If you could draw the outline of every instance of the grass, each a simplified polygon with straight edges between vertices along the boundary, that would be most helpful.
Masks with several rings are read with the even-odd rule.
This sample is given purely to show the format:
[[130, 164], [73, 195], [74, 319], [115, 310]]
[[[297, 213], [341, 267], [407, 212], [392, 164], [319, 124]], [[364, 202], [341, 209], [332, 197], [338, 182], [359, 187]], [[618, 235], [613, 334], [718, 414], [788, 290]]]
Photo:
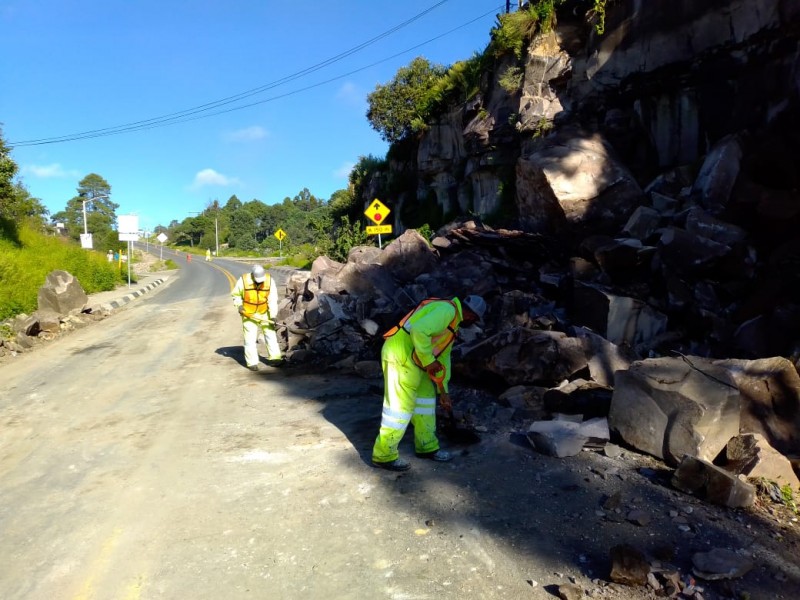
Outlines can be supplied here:
[[45, 283], [47, 274], [55, 270], [64, 270], [76, 277], [87, 294], [114, 289], [117, 284], [127, 280], [127, 269], [118, 270], [116, 263], [109, 263], [104, 253], [82, 249], [72, 241], [54, 236], [47, 236], [32, 230], [22, 224], [11, 235], [7, 229], [0, 229], [0, 321], [22, 313], [30, 314], [36, 310], [38, 305], [38, 290]]

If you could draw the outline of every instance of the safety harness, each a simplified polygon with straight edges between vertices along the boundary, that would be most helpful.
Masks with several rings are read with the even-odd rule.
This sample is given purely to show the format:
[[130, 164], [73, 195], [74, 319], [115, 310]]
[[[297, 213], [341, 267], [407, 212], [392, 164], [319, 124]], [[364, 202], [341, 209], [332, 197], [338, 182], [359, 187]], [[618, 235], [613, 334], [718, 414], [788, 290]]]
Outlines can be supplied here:
[[[425, 306], [433, 302], [445, 302], [453, 306], [455, 312], [455, 316], [445, 330], [431, 337], [432, 349], [432, 355], [436, 359], [454, 342], [459, 322], [459, 310], [455, 303], [447, 299], [433, 298], [429, 298], [422, 301], [411, 311], [402, 318], [398, 324], [383, 334], [383, 338], [387, 339], [391, 337], [401, 330], [410, 333], [411, 324], [409, 319]], [[417, 366], [423, 369], [424, 368], [415, 350], [412, 353], [412, 359]]]

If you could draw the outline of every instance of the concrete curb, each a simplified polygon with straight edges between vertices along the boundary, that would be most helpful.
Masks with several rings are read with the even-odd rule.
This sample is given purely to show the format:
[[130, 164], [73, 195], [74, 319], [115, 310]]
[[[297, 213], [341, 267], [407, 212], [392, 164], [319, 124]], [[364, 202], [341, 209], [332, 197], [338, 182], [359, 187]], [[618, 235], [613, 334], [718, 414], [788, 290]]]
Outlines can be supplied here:
[[104, 310], [112, 311], [121, 307], [159, 286], [169, 279], [169, 277], [163, 277], [153, 281], [145, 286], [122, 297], [111, 301], [101, 303], [97, 306]]

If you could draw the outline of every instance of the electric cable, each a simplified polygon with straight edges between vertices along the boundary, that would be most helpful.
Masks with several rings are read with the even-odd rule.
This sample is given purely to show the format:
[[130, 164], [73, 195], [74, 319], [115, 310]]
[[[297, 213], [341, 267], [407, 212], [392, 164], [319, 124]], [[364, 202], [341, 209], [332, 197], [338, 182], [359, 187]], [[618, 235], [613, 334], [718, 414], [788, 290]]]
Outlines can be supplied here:
[[289, 82], [314, 72], [343, 59], [367, 47], [409, 25], [449, 0], [441, 0], [441, 1], [402, 23], [344, 52], [295, 73], [283, 77], [277, 80], [241, 93], [184, 110], [156, 117], [115, 126], [60, 136], [21, 141], [16, 143], [17, 146], [34, 145], [64, 141], [72, 141], [77, 136], [83, 136], [89, 134], [111, 132], [116, 130], [129, 131], [131, 126], [145, 125], [170, 121], [185, 116], [213, 109], [262, 92]]
[[308, 75], [354, 54], [409, 25], [449, 0], [442, 0], [424, 11], [382, 33], [350, 49], [302, 70], [269, 83], [222, 99], [166, 115], [115, 126], [59, 136], [8, 143], [9, 147], [22, 147], [57, 143], [102, 137], [178, 124], [240, 110], [303, 92], [335, 81], [367, 69], [397, 57], [448, 35], [473, 23], [502, 8], [497, 7], [457, 27], [383, 59], [343, 74], [293, 91], [250, 103], [212, 112], [208, 112], [269, 90]]

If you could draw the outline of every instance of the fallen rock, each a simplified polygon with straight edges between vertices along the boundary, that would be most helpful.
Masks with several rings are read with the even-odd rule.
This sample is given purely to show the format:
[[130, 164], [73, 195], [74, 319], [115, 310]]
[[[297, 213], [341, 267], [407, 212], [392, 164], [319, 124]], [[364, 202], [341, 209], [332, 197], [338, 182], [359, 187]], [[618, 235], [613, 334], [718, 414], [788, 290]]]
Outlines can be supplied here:
[[574, 456], [580, 453], [588, 438], [581, 433], [579, 423], [568, 421], [538, 421], [531, 424], [527, 433], [527, 439], [535, 449], [543, 454], [559, 458]]
[[640, 300], [616, 294], [597, 284], [577, 281], [574, 290], [574, 309], [576, 317], [579, 321], [600, 334], [613, 344], [634, 346], [650, 340], [666, 331], [667, 317]]
[[791, 463], [788, 459], [771, 447], [762, 434], [741, 434], [731, 439], [726, 446], [724, 453], [725, 462], [721, 466], [737, 475], [741, 474], [751, 478], [762, 478], [776, 482], [780, 486], [789, 485], [792, 490], [800, 489], [800, 481], [794, 471]]
[[86, 306], [89, 300], [87, 295], [78, 280], [70, 273], [60, 270], [55, 270], [47, 275], [45, 284], [38, 290], [38, 311], [53, 312], [59, 315], [72, 315], [79, 314]]
[[584, 591], [582, 587], [576, 584], [569, 583], [559, 585], [556, 589], [556, 593], [561, 600], [579, 600], [584, 597]]
[[730, 579], [742, 577], [754, 567], [753, 562], [747, 558], [733, 551], [722, 548], [715, 548], [708, 552], [696, 553], [692, 556], [693, 570], [694, 574], [703, 579], [709, 580]]
[[725, 369], [715, 365], [711, 361], [697, 357], [689, 357], [685, 360], [678, 358], [649, 359], [633, 363], [630, 369], [617, 372], [609, 415], [609, 425], [631, 446], [661, 459], [674, 467], [685, 454], [712, 461], [732, 437], [739, 433], [739, 392]]
[[773, 448], [785, 455], [800, 455], [800, 376], [792, 361], [782, 357], [771, 357], [755, 360], [738, 360], [732, 359], [717, 361], [715, 363], [727, 369], [741, 394], [741, 432], [761, 433]]
[[478, 377], [489, 372], [501, 377], [508, 385], [531, 384], [539, 382], [562, 381], [588, 365], [582, 339], [572, 338], [561, 332], [531, 330], [523, 328], [513, 328], [490, 337], [464, 350], [462, 363], [465, 368], [465, 376]]
[[610, 553], [612, 563], [610, 575], [610, 579], [617, 583], [632, 586], [646, 586], [648, 579], [648, 575], [650, 572], [650, 566], [643, 553], [631, 546], [626, 544], [613, 546]]
[[685, 456], [674, 473], [671, 482], [675, 488], [698, 497], [715, 504], [735, 508], [741, 508], [753, 506], [756, 496], [756, 491], [753, 486], [743, 481], [733, 474], [708, 462], [692, 456]]

